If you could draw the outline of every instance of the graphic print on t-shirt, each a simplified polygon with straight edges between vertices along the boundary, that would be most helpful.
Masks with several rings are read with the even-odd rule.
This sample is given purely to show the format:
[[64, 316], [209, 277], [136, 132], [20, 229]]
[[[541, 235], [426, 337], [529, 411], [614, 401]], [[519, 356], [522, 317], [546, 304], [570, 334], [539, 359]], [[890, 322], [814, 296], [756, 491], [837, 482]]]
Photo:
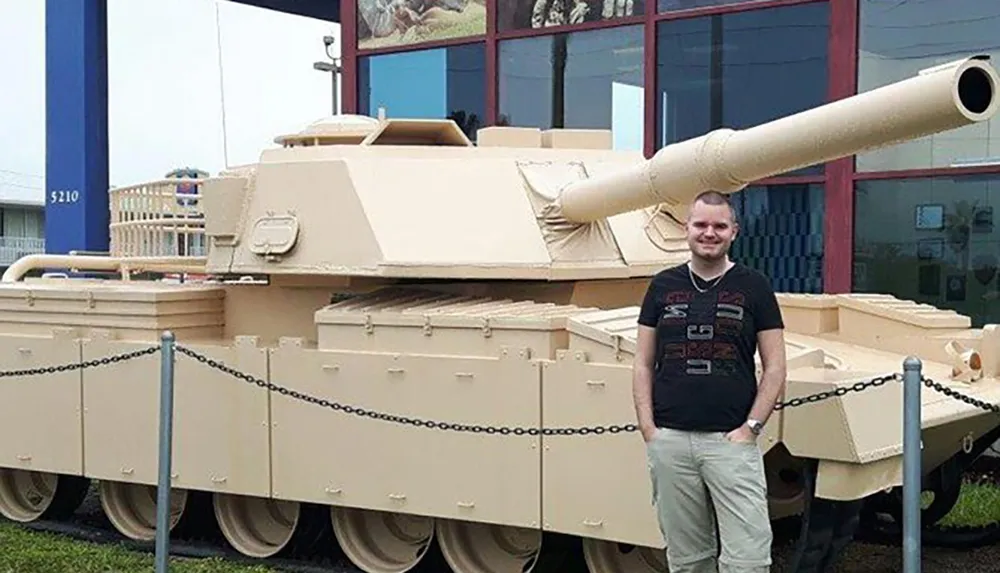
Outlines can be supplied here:
[[664, 299], [664, 310], [659, 324], [664, 341], [660, 358], [663, 365], [673, 364], [668, 370], [678, 371], [677, 361], [682, 361], [684, 374], [695, 376], [736, 374], [739, 356], [735, 341], [743, 334], [745, 294], [724, 290], [702, 294], [691, 290], [666, 292]]
[[659, 272], [650, 283], [640, 310], [639, 324], [655, 329], [656, 343], [653, 390], [654, 423], [659, 427], [701, 431], [728, 431], [743, 424], [755, 399], [757, 388], [754, 362], [758, 331], [784, 327], [780, 309], [766, 276], [737, 263], [706, 292], [693, 287], [687, 265], [676, 266]]

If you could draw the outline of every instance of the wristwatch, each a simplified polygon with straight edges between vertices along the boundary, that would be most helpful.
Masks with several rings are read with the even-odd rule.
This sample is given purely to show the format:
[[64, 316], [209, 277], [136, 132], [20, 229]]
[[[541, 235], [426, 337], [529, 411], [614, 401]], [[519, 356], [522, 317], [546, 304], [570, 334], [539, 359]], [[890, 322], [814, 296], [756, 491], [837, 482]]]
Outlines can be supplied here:
[[764, 424], [758, 420], [752, 419], [748, 419], [746, 424], [750, 429], [755, 436], [759, 435], [763, 428]]

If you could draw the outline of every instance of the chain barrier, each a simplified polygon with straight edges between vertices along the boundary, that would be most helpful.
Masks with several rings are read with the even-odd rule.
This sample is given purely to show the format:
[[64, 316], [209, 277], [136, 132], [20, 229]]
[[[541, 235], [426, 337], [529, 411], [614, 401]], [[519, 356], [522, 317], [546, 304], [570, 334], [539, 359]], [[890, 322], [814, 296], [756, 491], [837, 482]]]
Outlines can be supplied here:
[[993, 413], [1000, 413], [1000, 405], [989, 403], [960, 393], [954, 390], [932, 380], [922, 376], [921, 380], [924, 385], [938, 392], [955, 399], [968, 404]]
[[796, 407], [805, 404], [818, 402], [833, 397], [840, 397], [852, 392], [860, 392], [869, 388], [881, 386], [888, 382], [893, 380], [902, 382], [903, 378], [902, 374], [896, 373], [875, 378], [869, 381], [857, 382], [851, 386], [839, 387], [833, 390], [821, 392], [803, 397], [792, 399], [786, 402], [777, 402], [773, 410], [778, 411], [790, 407]]
[[[551, 428], [491, 426], [442, 422], [380, 412], [316, 397], [272, 383], [237, 370], [227, 365], [178, 344], [174, 349], [179, 353], [240, 380], [294, 399], [337, 411], [361, 417], [418, 427], [448, 431], [508, 435], [599, 435], [608, 433], [634, 432], [638, 430], [637, 424]], [[158, 345], [147, 348], [80, 362], [60, 365], [17, 370], [0, 371], [0, 378], [38, 375], [87, 369], [126, 361], [157, 353], [162, 349]], [[899, 373], [894, 373], [831, 390], [776, 403], [774, 411], [820, 402], [827, 399], [882, 386], [891, 381], [902, 382], [903, 376]], [[1000, 413], [1000, 405], [989, 403], [963, 394], [925, 377], [920, 377], [925, 386], [952, 398], [992, 413]]]
[[118, 354], [95, 359], [67, 364], [18, 370], [12, 370], [0, 371], [0, 378], [58, 373], [107, 365], [137, 358], [147, 355], [155, 354], [160, 351], [160, 346], [154, 346], [145, 349]]

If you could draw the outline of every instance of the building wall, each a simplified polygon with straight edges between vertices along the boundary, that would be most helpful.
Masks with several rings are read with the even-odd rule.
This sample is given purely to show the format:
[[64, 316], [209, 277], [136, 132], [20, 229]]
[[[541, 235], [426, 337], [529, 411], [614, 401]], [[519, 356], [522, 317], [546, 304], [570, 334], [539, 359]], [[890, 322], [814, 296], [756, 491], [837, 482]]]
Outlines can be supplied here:
[[[349, 84], [344, 109], [374, 116], [381, 106], [388, 116], [453, 117], [469, 130], [496, 124], [541, 127], [591, 127], [612, 129], [617, 148], [640, 149], [648, 156], [664, 145], [720, 127], [748, 127], [914, 75], [919, 69], [976, 53], [1000, 54], [1000, 37], [993, 32], [1000, 18], [1000, 3], [977, 0], [662, 0], [470, 0], [458, 11], [447, 10], [463, 0], [437, 0], [437, 7], [421, 15], [427, 23], [374, 38], [373, 0], [358, 0], [344, 12], [346, 38], [360, 40], [346, 51]], [[993, 209], [1000, 201], [1000, 120], [760, 181], [734, 196], [743, 230], [733, 249], [734, 257], [771, 275], [780, 290], [799, 292], [885, 292], [970, 314], [976, 325], [1000, 321], [997, 268], [1000, 264], [1000, 235], [993, 225]]]
[[8, 266], [18, 259], [27, 255], [45, 252], [44, 225], [45, 215], [43, 206], [7, 205], [0, 203], [0, 268]]

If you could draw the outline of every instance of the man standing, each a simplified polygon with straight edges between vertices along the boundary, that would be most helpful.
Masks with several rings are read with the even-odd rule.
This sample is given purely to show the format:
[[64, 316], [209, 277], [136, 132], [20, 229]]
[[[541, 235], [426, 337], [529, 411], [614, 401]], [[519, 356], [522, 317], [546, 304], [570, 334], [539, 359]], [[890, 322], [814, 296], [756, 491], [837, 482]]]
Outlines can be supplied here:
[[[763, 459], [755, 439], [771, 414], [784, 385], [786, 372], [782, 314], [769, 281], [763, 274], [728, 260], [729, 248], [738, 231], [735, 214], [724, 195], [706, 191], [691, 203], [686, 229], [692, 259], [686, 264], [666, 269], [653, 276], [641, 307], [633, 379], [633, 391], [638, 424], [647, 448], [656, 510], [666, 546], [670, 573], [767, 573], [770, 569], [772, 540]], [[758, 387], [754, 356], [759, 348], [763, 369]], [[717, 560], [716, 524], [723, 549]]]

